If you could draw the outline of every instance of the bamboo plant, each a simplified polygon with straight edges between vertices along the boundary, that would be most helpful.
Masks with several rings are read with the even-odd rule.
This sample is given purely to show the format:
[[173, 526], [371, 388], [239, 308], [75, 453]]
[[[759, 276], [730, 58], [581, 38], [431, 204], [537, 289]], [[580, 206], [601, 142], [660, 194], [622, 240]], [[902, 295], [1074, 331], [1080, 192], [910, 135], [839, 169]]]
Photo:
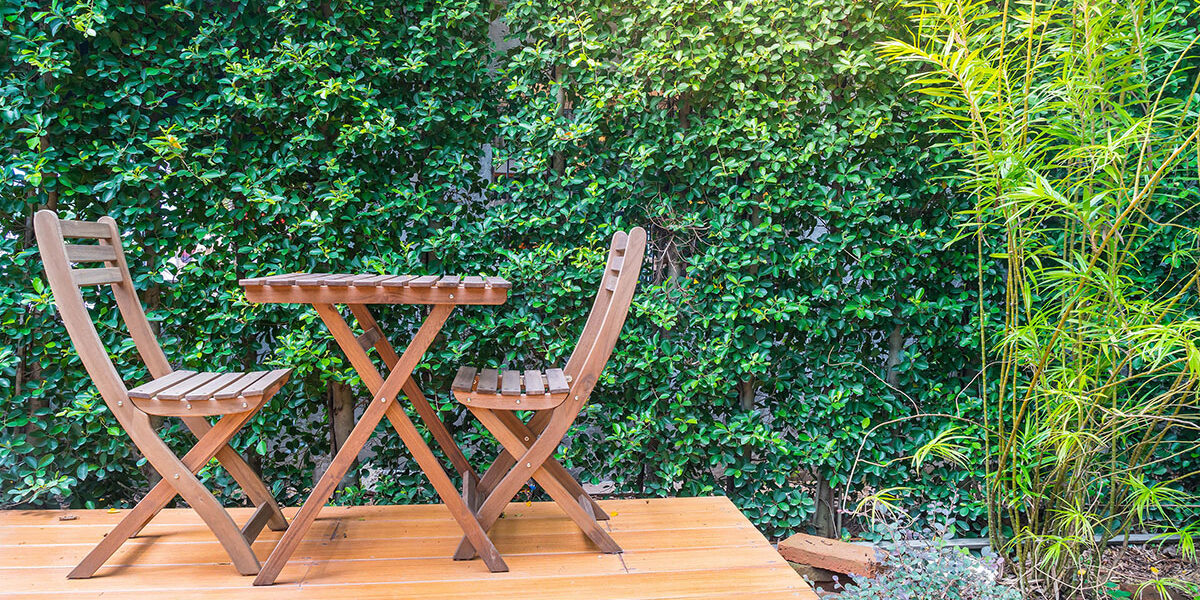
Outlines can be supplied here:
[[[937, 111], [958, 162], [954, 187], [973, 198], [973, 209], [963, 216], [962, 236], [976, 243], [978, 286], [1004, 285], [1003, 306], [978, 306], [983, 431], [988, 459], [985, 495], [990, 538], [1026, 591], [1061, 597], [1095, 593], [1112, 576], [1099, 567], [1099, 555], [1108, 542], [1141, 531], [1180, 536], [1185, 555], [1194, 559], [1196, 473], [1172, 469], [1172, 458], [1193, 450], [1197, 444], [1200, 320], [1197, 316], [1197, 167], [1200, 148], [1194, 19], [1175, 2], [1107, 0], [1043, 1], [916, 0], [906, 3], [912, 14], [911, 38], [886, 42], [881, 49], [889, 59], [918, 65], [909, 83]], [[935, 444], [955, 444], [955, 436], [938, 436]]]

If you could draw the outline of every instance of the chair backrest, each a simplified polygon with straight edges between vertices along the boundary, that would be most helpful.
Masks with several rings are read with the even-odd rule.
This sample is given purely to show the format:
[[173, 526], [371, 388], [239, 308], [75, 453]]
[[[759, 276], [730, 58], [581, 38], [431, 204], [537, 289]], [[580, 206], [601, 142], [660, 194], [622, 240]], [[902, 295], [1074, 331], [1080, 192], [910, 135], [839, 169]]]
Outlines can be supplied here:
[[586, 399], [595, 385], [614, 348], [626, 318], [640, 272], [645, 252], [646, 236], [644, 229], [636, 227], [627, 232], [617, 232], [612, 238], [608, 258], [592, 308], [580, 338], [564, 370], [565, 374], [572, 378], [570, 394], [581, 401]]
[[[153, 378], [164, 377], [172, 370], [151, 328], [131, 279], [115, 221], [109, 217], [103, 217], [97, 222], [62, 220], [52, 211], [43, 210], [36, 213], [34, 220], [35, 232], [44, 268], [56, 305], [73, 344], [83, 363], [106, 402], [115, 413], [125, 413], [114, 409], [114, 403], [126, 401], [127, 389], [102, 343], [79, 288], [91, 285], [110, 285], [122, 316], [141, 357]], [[74, 268], [71, 263], [102, 263], [100, 267]], [[96, 240], [97, 244], [75, 243], [82, 240]]]

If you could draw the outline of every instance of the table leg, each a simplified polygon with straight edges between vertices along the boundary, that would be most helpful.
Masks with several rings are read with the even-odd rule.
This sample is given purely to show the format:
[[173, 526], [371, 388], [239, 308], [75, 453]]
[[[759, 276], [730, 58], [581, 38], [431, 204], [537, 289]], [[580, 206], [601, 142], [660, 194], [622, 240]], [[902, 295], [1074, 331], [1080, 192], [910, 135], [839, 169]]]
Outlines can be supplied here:
[[[478, 552], [491, 572], [503, 572], [508, 570], [501, 556], [437, 459], [404, 410], [397, 402], [388, 406], [387, 413], [389, 420], [422, 470], [430, 480], [438, 494], [473, 545], [485, 550]], [[318, 307], [319, 313], [358, 372], [365, 385], [374, 393], [381, 380], [381, 375], [340, 314], [332, 306]], [[461, 463], [464, 467], [459, 469], [465, 477], [477, 477], [451, 436], [410, 376], [403, 385], [403, 390], [455, 465]], [[380, 330], [374, 345], [389, 368], [389, 382], [403, 358], [398, 357]], [[364, 332], [379, 328], [365, 305], [349, 305]], [[435, 305], [426, 323], [435, 318], [440, 319], [439, 327], [453, 309], [453, 305]]]
[[[371, 402], [301, 509], [297, 514], [254, 581], [255, 585], [272, 585], [321, 510], [389, 408], [396, 404], [396, 397], [415, 366], [442, 326], [452, 307], [437, 305], [426, 319], [394, 369], [385, 381], [380, 382], [378, 372], [368, 358], [364, 368], [360, 368], [360, 359], [351, 353], [350, 360], [365, 382], [371, 372], [375, 378], [370, 382], [376, 386]], [[367, 357], [355, 340], [344, 320], [332, 305], [314, 305], [344, 351], [352, 343], [363, 359]], [[344, 334], [349, 334], [348, 344]]]
[[[471, 477], [478, 479], [478, 475], [455, 442], [436, 412], [415, 382], [410, 378], [403, 387], [403, 392], [455, 468], [464, 478]], [[348, 305], [364, 332], [375, 331], [373, 346], [389, 370], [393, 369], [400, 359], [366, 305]]]

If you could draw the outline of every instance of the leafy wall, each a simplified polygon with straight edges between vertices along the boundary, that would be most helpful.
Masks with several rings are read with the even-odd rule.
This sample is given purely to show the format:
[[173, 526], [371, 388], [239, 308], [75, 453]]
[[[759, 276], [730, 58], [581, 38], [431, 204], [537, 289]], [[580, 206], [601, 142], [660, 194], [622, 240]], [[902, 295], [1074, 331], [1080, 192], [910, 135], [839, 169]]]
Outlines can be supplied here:
[[[458, 310], [417, 376], [473, 460], [487, 461], [495, 446], [448, 395], [449, 381], [459, 363], [534, 367], [563, 362], [584, 319], [607, 237], [616, 227], [647, 226], [651, 248], [629, 323], [592, 404], [561, 454], [587, 482], [612, 482], [614, 495], [728, 494], [769, 534], [859, 527], [837, 509], [853, 507], [859, 491], [904, 486], [915, 502], [952, 506], [962, 528], [979, 528], [973, 473], [941, 464], [916, 473], [892, 459], [913, 451], [941, 428], [933, 418], [890, 422], [922, 411], [971, 414], [976, 401], [978, 306], [974, 242], [952, 242], [960, 200], [946, 192], [945, 169], [920, 105], [901, 91], [904, 72], [877, 59], [873, 45], [903, 25], [887, 4], [843, 0], [782, 2], [509, 2], [218, 2], [6, 3], [0, 10], [1, 219], [0, 295], [3, 501], [39, 505], [128, 505], [147, 487], [147, 475], [75, 359], [43, 283], [27, 220], [39, 206], [84, 219], [110, 214], [122, 225], [136, 280], [170, 359], [179, 367], [291, 365], [297, 373], [239, 440], [285, 502], [298, 503], [334, 444], [348, 405], [365, 393], [312, 312], [296, 306], [250, 306], [239, 293], [237, 278], [292, 270], [497, 273], [516, 283], [506, 306]], [[394, 435], [380, 432], [343, 502], [428, 502], [434, 495]], [[146, 377], [108, 299], [97, 295], [94, 316], [130, 382]], [[416, 308], [382, 309], [397, 344], [417, 324]], [[508, 26], [516, 47], [502, 53], [487, 37], [497, 18]], [[240, 499], [227, 476], [215, 474], [231, 503]], [[184, 446], [186, 434], [168, 422], [163, 433]]]

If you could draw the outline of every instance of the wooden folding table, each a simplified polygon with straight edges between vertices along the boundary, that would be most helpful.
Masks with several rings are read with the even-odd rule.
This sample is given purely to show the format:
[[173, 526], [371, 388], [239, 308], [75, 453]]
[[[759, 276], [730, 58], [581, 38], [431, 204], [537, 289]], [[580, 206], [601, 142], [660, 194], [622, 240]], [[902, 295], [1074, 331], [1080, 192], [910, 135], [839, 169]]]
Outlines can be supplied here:
[[[500, 278], [445, 276], [374, 275], [295, 273], [239, 281], [249, 301], [261, 303], [311, 303], [374, 397], [256, 577], [254, 585], [272, 585], [382, 418], [386, 416], [491, 572], [509, 570], [468, 503], [480, 479], [410, 375], [456, 305], [496, 305], [505, 303], [511, 284]], [[430, 312], [402, 355], [398, 355], [367, 307], [371, 304], [430, 304]], [[397, 400], [402, 390], [454, 467], [462, 474], [464, 493], [461, 497], [444, 469]], [[363, 332], [356, 335], [336, 306], [347, 305]], [[386, 380], [366, 352], [373, 347], [389, 370]]]

